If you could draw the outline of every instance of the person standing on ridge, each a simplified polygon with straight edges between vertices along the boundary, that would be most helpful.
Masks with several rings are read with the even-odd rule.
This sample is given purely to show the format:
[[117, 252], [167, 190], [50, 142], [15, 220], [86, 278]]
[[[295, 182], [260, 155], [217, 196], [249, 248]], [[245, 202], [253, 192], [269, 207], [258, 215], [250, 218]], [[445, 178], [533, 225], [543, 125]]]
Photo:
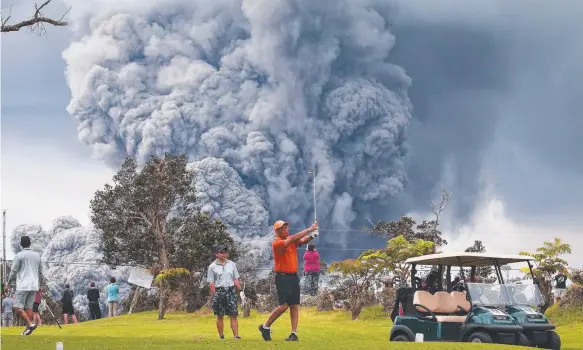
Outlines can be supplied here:
[[16, 313], [24, 319], [27, 325], [21, 335], [30, 335], [38, 326], [30, 319], [33, 319], [33, 307], [35, 296], [41, 287], [42, 269], [41, 258], [39, 254], [30, 249], [31, 241], [30, 236], [22, 236], [20, 242], [22, 249], [14, 258], [13, 263], [8, 281], [9, 283], [16, 279], [16, 291], [14, 297], [14, 306]]
[[297, 332], [297, 328], [299, 315], [300, 293], [300, 288], [298, 272], [298, 266], [297, 247], [302, 245], [308, 243], [315, 238], [316, 234], [309, 236], [307, 235], [318, 229], [318, 225], [316, 221], [309, 228], [294, 235], [290, 236], [288, 227], [289, 223], [278, 219], [274, 224], [274, 228], [276, 237], [272, 244], [274, 263], [275, 281], [279, 305], [271, 314], [268, 319], [264, 324], [259, 325], [259, 330], [264, 340], [271, 341], [271, 331], [270, 327], [289, 307], [290, 311], [291, 326], [292, 332], [285, 340], [288, 341], [298, 341]]
[[40, 315], [39, 309], [42, 295], [40, 290], [36, 292], [33, 305], [33, 322], [38, 325], [36, 326], [40, 326], [42, 325], [42, 321]]
[[89, 306], [90, 316], [90, 320], [101, 319], [101, 311], [99, 301], [100, 295], [99, 291], [95, 285], [95, 282], [91, 281], [89, 290], [87, 292], [87, 298]]
[[318, 288], [320, 271], [320, 257], [315, 245], [312, 243], [308, 243], [308, 249], [304, 255], [304, 274], [307, 280], [309, 294], [312, 296], [316, 296], [318, 292]]
[[566, 291], [567, 276], [561, 271], [559, 271], [557, 275], [556, 274], [555, 279], [554, 303], [558, 303], [564, 295]]
[[70, 284], [66, 284], [63, 293], [61, 301], [64, 320], [64, 324], [68, 324], [68, 318], [70, 315], [74, 323], [79, 323], [76, 317], [74, 308], [73, 303], [74, 296], [73, 292], [70, 288]]
[[110, 283], [106, 287], [106, 291], [108, 303], [108, 317], [115, 317], [117, 310], [117, 306], [119, 302], [119, 286], [117, 285], [115, 277], [110, 277]]

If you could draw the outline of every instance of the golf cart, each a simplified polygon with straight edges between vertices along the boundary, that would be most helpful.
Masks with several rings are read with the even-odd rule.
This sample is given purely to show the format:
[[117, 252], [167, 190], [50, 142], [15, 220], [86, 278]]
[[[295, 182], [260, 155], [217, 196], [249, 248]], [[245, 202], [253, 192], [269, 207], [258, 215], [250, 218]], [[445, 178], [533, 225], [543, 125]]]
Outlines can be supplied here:
[[[520, 262], [527, 262], [532, 275], [531, 257], [516, 255], [502, 255], [498, 256], [480, 253], [462, 253], [460, 254], [433, 254], [409, 259], [405, 262], [411, 265], [411, 287], [403, 287], [397, 290], [397, 300], [392, 314], [393, 326], [390, 333], [390, 341], [414, 341], [418, 333], [422, 334], [425, 341], [475, 342], [544, 347], [551, 349], [560, 349], [560, 338], [554, 331], [554, 327], [545, 316], [530, 307], [542, 304], [542, 296], [537, 284], [505, 284], [500, 266]], [[493, 265], [498, 284], [476, 283], [476, 268]], [[418, 275], [418, 266], [426, 266], [432, 270], [423, 281]], [[451, 279], [452, 267], [459, 268], [461, 278]], [[470, 268], [470, 277], [466, 278], [463, 268]]]

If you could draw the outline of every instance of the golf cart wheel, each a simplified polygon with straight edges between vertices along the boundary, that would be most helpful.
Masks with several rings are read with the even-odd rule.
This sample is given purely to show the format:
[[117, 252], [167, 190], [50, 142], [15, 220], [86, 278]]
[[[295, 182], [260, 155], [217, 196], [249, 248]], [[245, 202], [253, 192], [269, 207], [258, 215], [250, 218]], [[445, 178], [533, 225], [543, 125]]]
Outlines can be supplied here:
[[560, 337], [557, 333], [553, 331], [549, 331], [549, 335], [548, 340], [546, 346], [547, 349], [560, 350], [561, 346], [561, 341]]
[[522, 333], [518, 333], [518, 338], [517, 345], [520, 346], [526, 347], [530, 347], [530, 342], [527, 336]]
[[396, 341], [407, 342], [411, 341], [407, 335], [405, 334], [397, 334], [392, 340], [392, 341]]
[[470, 334], [467, 341], [473, 343], [493, 343], [492, 337], [487, 333], [485, 332], [477, 332]]

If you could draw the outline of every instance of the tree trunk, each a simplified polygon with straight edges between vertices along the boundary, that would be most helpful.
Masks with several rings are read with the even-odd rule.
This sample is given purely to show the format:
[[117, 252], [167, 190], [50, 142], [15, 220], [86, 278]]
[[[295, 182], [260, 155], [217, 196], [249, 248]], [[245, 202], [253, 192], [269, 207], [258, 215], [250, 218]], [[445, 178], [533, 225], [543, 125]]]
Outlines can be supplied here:
[[353, 303], [351, 308], [351, 312], [352, 320], [357, 320], [359, 317], [362, 307], [360, 302], [358, 301], [354, 303]]
[[169, 294], [166, 288], [159, 288], [159, 311], [158, 320], [163, 320], [164, 318], [168, 303], [169, 298]]
[[544, 304], [540, 307], [540, 312], [543, 313], [554, 303], [554, 299], [552, 291], [552, 282], [548, 281], [547, 279], [541, 278], [539, 280], [540, 282], [539, 287], [544, 300]]
[[251, 301], [249, 300], [247, 300], [245, 304], [244, 306], [243, 304], [243, 317], [245, 318], [250, 317], [251, 309], [252, 309], [251, 305]]
[[[165, 232], [159, 227], [159, 223], [155, 222], [156, 226], [155, 228], [157, 233], [159, 244], [159, 262], [163, 270], [169, 269], [169, 259], [168, 254], [165, 243]], [[163, 319], [168, 305], [169, 293], [164, 286], [159, 286], [159, 310], [158, 321]]]

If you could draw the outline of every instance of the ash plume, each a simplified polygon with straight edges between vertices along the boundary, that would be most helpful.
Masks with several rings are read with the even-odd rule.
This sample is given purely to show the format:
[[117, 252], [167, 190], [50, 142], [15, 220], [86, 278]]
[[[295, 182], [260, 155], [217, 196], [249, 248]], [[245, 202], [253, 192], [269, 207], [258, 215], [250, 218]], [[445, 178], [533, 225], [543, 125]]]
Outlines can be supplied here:
[[[64, 52], [67, 79], [72, 95], [68, 110], [77, 123], [80, 140], [91, 147], [96, 155], [112, 165], [119, 165], [125, 156], [135, 156], [142, 162], [150, 155], [170, 151], [187, 153], [193, 162], [203, 162], [207, 159], [224, 159], [225, 181], [238, 174], [243, 184], [230, 197], [254, 200], [253, 209], [260, 215], [251, 221], [263, 225], [266, 221], [263, 213], [269, 213], [267, 221], [284, 218], [300, 226], [308, 223], [312, 212], [310, 168], [317, 171], [318, 211], [327, 225], [349, 226], [357, 215], [354, 209], [381, 205], [404, 189], [407, 182], [403, 161], [407, 128], [411, 118], [411, 105], [406, 93], [411, 81], [402, 68], [391, 63], [390, 53], [396, 43], [389, 26], [393, 10], [386, 2], [366, 0], [284, 1], [201, 1], [186, 1], [125, 2], [112, 9], [78, 14], [90, 25], [75, 24], [78, 37]], [[243, 214], [231, 222], [244, 222], [247, 214]], [[226, 209], [229, 203], [215, 204]], [[222, 215], [233, 213], [224, 209]]]

